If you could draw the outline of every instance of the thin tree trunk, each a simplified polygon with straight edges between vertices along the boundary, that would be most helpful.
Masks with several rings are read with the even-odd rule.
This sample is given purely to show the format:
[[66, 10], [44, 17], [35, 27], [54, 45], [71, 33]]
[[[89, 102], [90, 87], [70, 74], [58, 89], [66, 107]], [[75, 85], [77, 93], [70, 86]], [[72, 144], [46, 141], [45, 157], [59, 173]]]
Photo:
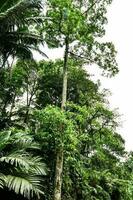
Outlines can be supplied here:
[[65, 42], [66, 40], [66, 45], [64, 59], [63, 75], [63, 83], [62, 94], [62, 98], [61, 109], [64, 110], [65, 110], [67, 98], [67, 80], [68, 66], [68, 53], [69, 47], [68, 38], [66, 38]]
[[33, 97], [35, 93], [36, 80], [34, 81], [33, 90], [31, 91], [30, 98], [29, 97], [29, 91], [27, 86], [27, 110], [25, 114], [24, 123], [28, 123], [28, 119], [29, 111]]
[[[55, 174], [55, 179], [54, 196], [54, 200], [61, 200], [62, 181], [63, 164], [64, 155], [63, 144], [63, 140], [61, 146], [59, 149], [56, 155], [56, 159]], [[69, 44], [68, 37], [66, 37], [65, 42], [65, 53], [64, 58], [63, 75], [63, 81], [62, 96], [62, 100], [61, 107], [62, 111], [64, 111], [66, 106], [67, 96], [67, 80], [68, 64], [68, 56]]]

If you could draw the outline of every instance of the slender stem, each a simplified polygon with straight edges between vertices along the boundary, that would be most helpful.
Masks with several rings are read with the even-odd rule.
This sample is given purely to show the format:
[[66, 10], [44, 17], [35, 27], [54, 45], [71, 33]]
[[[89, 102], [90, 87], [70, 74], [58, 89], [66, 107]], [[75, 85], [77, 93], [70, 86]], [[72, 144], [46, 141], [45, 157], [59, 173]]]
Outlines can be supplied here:
[[66, 45], [64, 59], [63, 75], [63, 85], [62, 94], [62, 98], [61, 109], [64, 110], [65, 110], [67, 98], [67, 79], [68, 67], [67, 63], [68, 65], [68, 56], [69, 44], [68, 39], [67, 37], [65, 41]]
[[[56, 155], [56, 159], [55, 176], [55, 185], [54, 196], [54, 200], [61, 200], [62, 181], [63, 164], [64, 157], [63, 140], [63, 136], [62, 138], [62, 142], [59, 149], [58, 150]], [[62, 96], [62, 100], [61, 107], [62, 111], [64, 111], [66, 107], [67, 95], [67, 80], [68, 64], [68, 58], [69, 42], [68, 37], [66, 37], [65, 42], [65, 53], [64, 58], [63, 75], [63, 81]], [[63, 131], [62, 129], [61, 134]]]

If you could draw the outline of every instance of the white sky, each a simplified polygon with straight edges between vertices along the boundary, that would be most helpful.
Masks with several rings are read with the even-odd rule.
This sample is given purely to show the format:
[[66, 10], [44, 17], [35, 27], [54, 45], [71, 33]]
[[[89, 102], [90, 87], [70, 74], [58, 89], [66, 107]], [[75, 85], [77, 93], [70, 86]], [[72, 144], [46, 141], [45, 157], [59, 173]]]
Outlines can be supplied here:
[[102, 86], [111, 89], [112, 95], [109, 99], [110, 99], [111, 107], [118, 107], [119, 109], [120, 114], [123, 114], [122, 119], [123, 123], [123, 127], [121, 127], [119, 131], [123, 136], [126, 142], [126, 146], [127, 150], [133, 150], [133, 0], [114, 0], [111, 6], [108, 10], [108, 23], [107, 27], [106, 32], [107, 39], [111, 40], [114, 43], [117, 50], [118, 51], [117, 60], [119, 67], [120, 72], [119, 73], [115, 78], [111, 79], [102, 79]]
[[[112, 108], [119, 108], [119, 113], [122, 114], [121, 120], [123, 123], [122, 127], [119, 128], [119, 133], [122, 135], [126, 142], [126, 150], [133, 150], [133, 94], [133, 40], [133, 0], [113, 0], [113, 2], [108, 9], [108, 24], [106, 28], [106, 40], [113, 42], [118, 52], [117, 56], [117, 60], [119, 67], [120, 73], [114, 78], [104, 78], [98, 75], [95, 77], [100, 79], [102, 83], [102, 87], [110, 90], [112, 94], [109, 98], [110, 103]], [[52, 53], [47, 48], [46, 52], [48, 56], [52, 58], [56, 58], [62, 56], [62, 51], [53, 50]], [[97, 73], [94, 68], [94, 74], [99, 74], [99, 70], [97, 68]]]

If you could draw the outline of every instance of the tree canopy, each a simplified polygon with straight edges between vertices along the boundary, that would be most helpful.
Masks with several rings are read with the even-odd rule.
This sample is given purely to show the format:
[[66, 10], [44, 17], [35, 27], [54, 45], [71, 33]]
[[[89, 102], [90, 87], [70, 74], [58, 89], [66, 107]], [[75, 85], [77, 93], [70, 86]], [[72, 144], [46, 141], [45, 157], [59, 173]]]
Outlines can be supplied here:
[[[133, 153], [125, 151], [125, 142], [118, 130], [120, 119], [119, 113], [115, 110], [111, 109], [108, 100], [106, 89], [101, 89], [101, 85], [100, 81], [94, 82], [91, 77], [85, 66], [93, 67], [95, 65], [99, 66], [102, 70], [103, 74], [107, 76], [115, 76], [119, 71], [116, 60], [116, 51], [114, 45], [110, 42], [101, 40], [105, 34], [105, 26], [107, 23], [106, 12], [112, 0], [67, 0], [63, 1], [59, 0], [52, 0], [46, 1], [36, 0], [11, 0], [11, 1], [0, 1], [0, 94], [0, 195], [9, 200], [24, 200], [28, 199], [33, 200], [102, 200], [133, 200]], [[64, 57], [56, 60], [50, 60], [41, 49], [40, 43], [48, 47], [44, 49], [51, 49], [55, 48], [64, 53]], [[45, 56], [43, 60], [37, 61], [33, 58], [33, 49]]]

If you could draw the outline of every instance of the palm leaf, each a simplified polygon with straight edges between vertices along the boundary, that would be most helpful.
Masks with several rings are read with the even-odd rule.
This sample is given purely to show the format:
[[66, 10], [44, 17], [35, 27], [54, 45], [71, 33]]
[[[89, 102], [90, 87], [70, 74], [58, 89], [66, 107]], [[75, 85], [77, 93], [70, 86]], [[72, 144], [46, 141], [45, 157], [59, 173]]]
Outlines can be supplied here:
[[17, 147], [17, 149], [22, 150], [20, 149], [25, 150], [29, 150], [29, 149], [31, 150], [36, 150], [34, 149], [39, 150], [41, 149], [40, 145], [36, 142], [34, 140], [33, 136], [26, 131], [22, 132], [24, 131], [18, 131], [18, 132], [12, 135], [12, 142], [13, 146]]
[[5, 181], [5, 175], [1, 173], [0, 174], [0, 189], [3, 189], [5, 184], [4, 179]]
[[6, 177], [5, 175], [4, 181], [5, 187], [6, 187], [10, 190], [16, 191], [15, 192], [16, 194], [20, 194], [29, 199], [31, 198], [35, 195], [39, 198], [41, 194], [43, 194], [42, 188], [40, 184], [41, 180], [39, 177], [33, 176], [28, 176], [28, 175], [25, 177], [18, 176], [17, 178], [17, 176], [7, 175]]
[[5, 4], [4, 2], [3, 8], [6, 8], [4, 9], [0, 9], [4, 11], [0, 13], [0, 23], [2, 23], [2, 22], [7, 25], [8, 25], [9, 28], [9, 24], [11, 25], [18, 24], [21, 23], [19, 22], [24, 23], [27, 16], [27, 12], [29, 13], [31, 10], [33, 13], [34, 9], [39, 11], [41, 8], [41, 1], [39, 0], [18, 0], [13, 2], [12, 3], [12, 4], [7, 1], [6, 2]]
[[33, 24], [33, 23], [36, 24], [36, 22], [31, 23], [31, 21], [29, 22], [29, 18], [39, 17], [41, 8], [41, 0], [13, 0], [9, 1], [8, 0], [4, 1], [1, 1], [0, 4], [0, 34], [0, 54], [2, 55], [3, 61], [3, 66], [10, 55], [17, 56], [20, 58], [25, 59], [33, 59], [31, 48], [32, 46], [36, 48], [37, 51], [42, 53], [36, 45], [42, 42], [42, 37], [41, 39], [40, 34], [35, 34], [36, 31], [38, 33], [37, 29], [35, 30], [30, 30], [29, 27], [29, 23]]
[[13, 165], [17, 168], [18, 167], [22, 169], [20, 170], [25, 170], [26, 173], [30, 172], [37, 175], [46, 175], [46, 165], [42, 162], [40, 157], [32, 157], [27, 154], [26, 156], [26, 154], [22, 154], [22, 152], [17, 152], [19, 151], [15, 152], [6, 156], [2, 156], [0, 159], [0, 162], [5, 162], [11, 165]]
[[0, 133], [0, 151], [2, 151], [7, 145], [8, 144], [10, 143], [11, 131], [4, 131]]
[[35, 142], [34, 141], [33, 136], [29, 134], [28, 130], [24, 131], [13, 129], [9, 130], [11, 131], [5, 131], [0, 134], [0, 140], [2, 143], [1, 147], [0, 168], [1, 172], [0, 177], [0, 188], [4, 189], [5, 187], [9, 189], [10, 190], [14, 190], [15, 193], [20, 194], [27, 198], [31, 198], [35, 195], [39, 198], [39, 194], [43, 194], [41, 186], [42, 179], [41, 177], [45, 175], [46, 175], [47, 170], [46, 166], [42, 161], [42, 160], [39, 156], [35, 156], [30, 152], [34, 152], [31, 150], [35, 148], [39, 149], [39, 145]]

